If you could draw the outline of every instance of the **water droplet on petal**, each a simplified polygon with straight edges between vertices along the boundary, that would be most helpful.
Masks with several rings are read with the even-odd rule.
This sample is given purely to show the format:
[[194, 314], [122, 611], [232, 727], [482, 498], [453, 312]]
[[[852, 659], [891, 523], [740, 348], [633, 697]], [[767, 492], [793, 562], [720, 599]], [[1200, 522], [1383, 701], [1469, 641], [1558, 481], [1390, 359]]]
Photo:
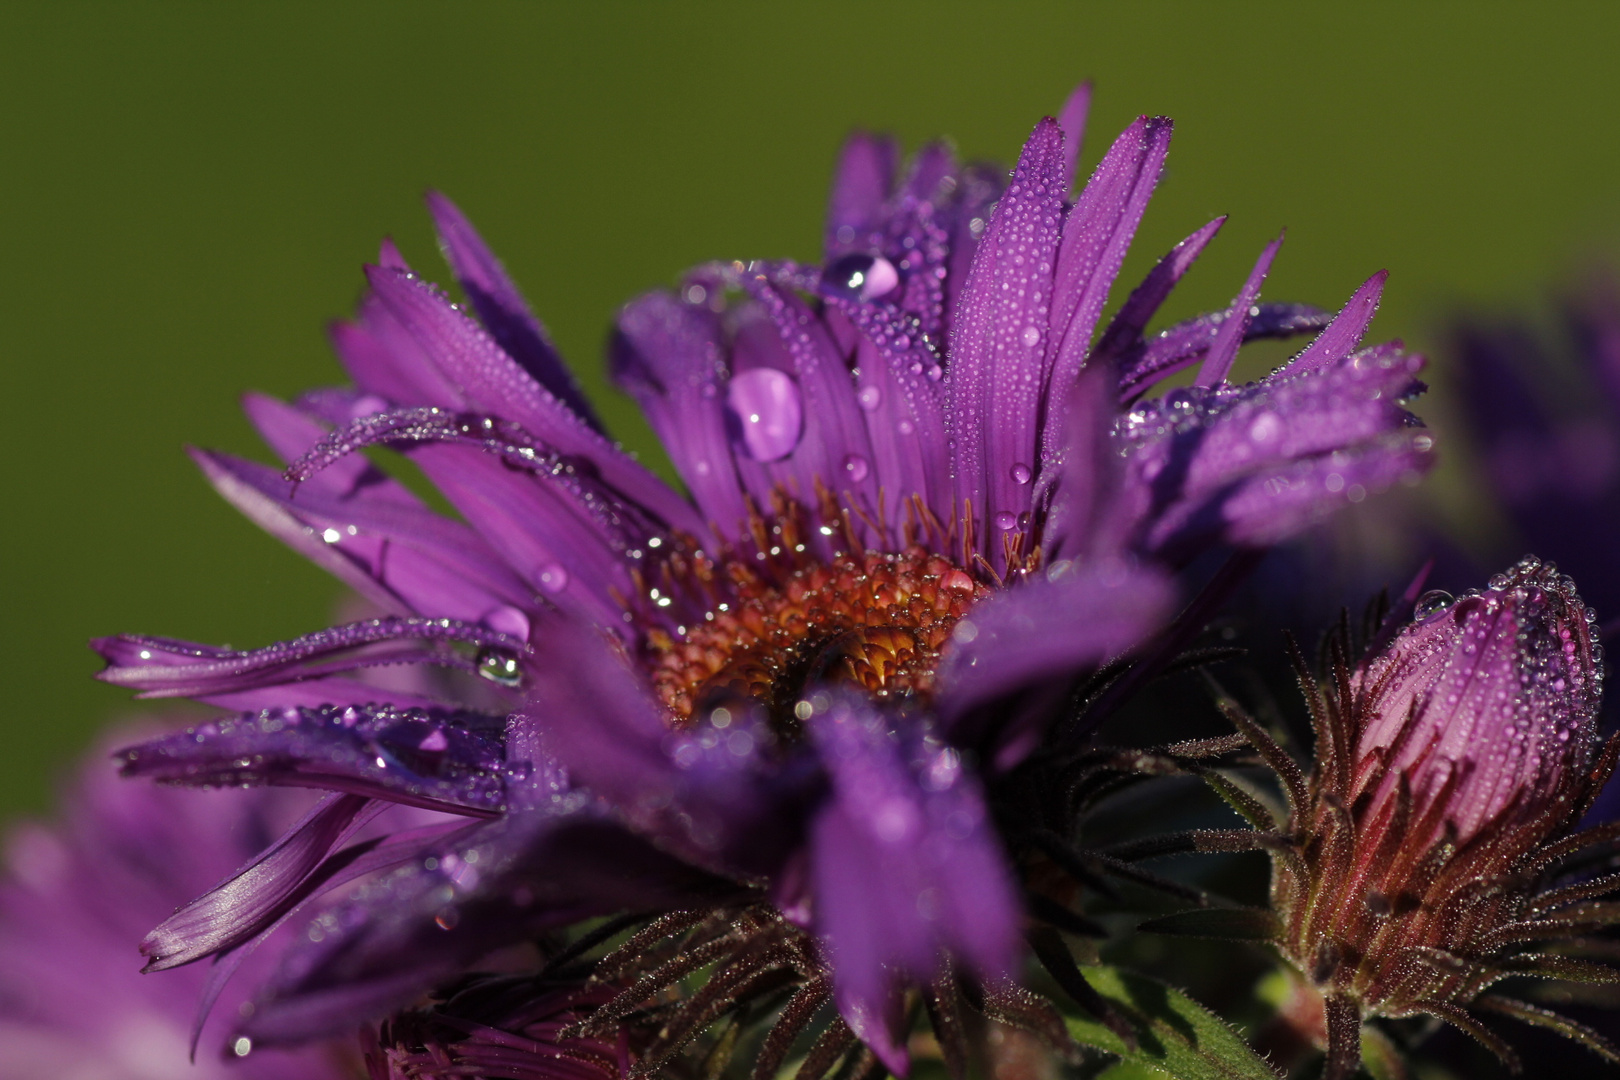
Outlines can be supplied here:
[[1282, 431], [1282, 422], [1275, 413], [1268, 411], [1262, 411], [1252, 422], [1249, 429], [1249, 436], [1252, 441], [1263, 443], [1268, 442], [1276, 438]]
[[894, 290], [900, 282], [899, 272], [891, 262], [881, 256], [857, 253], [845, 256], [828, 265], [822, 272], [822, 287], [826, 292], [858, 302], [867, 302], [882, 298]]
[[482, 677], [501, 686], [515, 687], [521, 684], [521, 669], [518, 657], [504, 650], [485, 648], [478, 653], [476, 663], [478, 674]]
[[739, 438], [749, 456], [758, 461], [767, 462], [787, 457], [799, 443], [803, 428], [803, 404], [798, 385], [791, 376], [777, 369], [761, 367], [739, 373], [731, 379], [727, 392], [727, 406], [735, 437]]
[[1026, 346], [1033, 347], [1040, 341], [1041, 334], [1039, 328], [1032, 326], [1027, 326], [1022, 333], [1022, 341]]
[[1010, 474], [1015, 483], [1022, 485], [1028, 484], [1032, 477], [1032, 470], [1028, 465], [1021, 463], [1017, 463], [1012, 466], [1010, 470]]
[[529, 634], [530, 622], [527, 614], [518, 608], [503, 605], [484, 615], [481, 621], [490, 628], [517, 638], [526, 640]]
[[1428, 618], [1451, 604], [1455, 598], [1451, 594], [1442, 590], [1430, 590], [1418, 598], [1414, 610], [1414, 617], [1418, 619]]
[[869, 472], [869, 465], [865, 458], [858, 455], [848, 455], [842, 462], [843, 468], [848, 479], [854, 482], [859, 482], [865, 479]]
[[882, 396], [881, 391], [877, 386], [869, 385], [860, 389], [857, 394], [857, 401], [864, 410], [871, 411], [877, 409], [881, 402]]
[[995, 520], [996, 525], [1003, 531], [1011, 530], [1017, 523], [1017, 515], [1009, 511], [1004, 511], [997, 514]]
[[554, 595], [561, 592], [568, 586], [569, 576], [565, 568], [558, 564], [547, 564], [541, 568], [537, 576], [537, 580], [541, 588], [546, 592]]

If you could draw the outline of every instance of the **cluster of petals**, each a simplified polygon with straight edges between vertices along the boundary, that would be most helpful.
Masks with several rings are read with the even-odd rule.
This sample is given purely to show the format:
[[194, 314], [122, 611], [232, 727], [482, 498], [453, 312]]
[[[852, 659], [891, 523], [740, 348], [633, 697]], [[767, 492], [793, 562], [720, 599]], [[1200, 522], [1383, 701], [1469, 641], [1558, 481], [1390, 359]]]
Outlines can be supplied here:
[[[1175, 570], [1214, 545], [1265, 546], [1428, 467], [1431, 438], [1401, 403], [1419, 390], [1418, 359], [1391, 345], [1361, 347], [1385, 278], [1375, 274], [1337, 314], [1259, 301], [1277, 243], [1267, 247], [1230, 307], [1150, 335], [1145, 328], [1222, 223], [1204, 225], [1166, 255], [1102, 326], [1103, 306], [1166, 158], [1170, 122], [1142, 117], [1118, 137], [1077, 196], [1070, 189], [1085, 116], [1083, 93], [1034, 129], [1010, 178], [925, 146], [902, 172], [892, 142], [858, 135], [835, 175], [824, 264], [716, 263], [625, 307], [611, 347], [612, 373], [648, 415], [687, 491], [667, 485], [610, 440], [502, 267], [455, 207], [436, 194], [428, 202], [466, 306], [454, 304], [385, 245], [357, 317], [332, 333], [353, 387], [315, 391], [290, 404], [254, 395], [246, 409], [287, 470], [206, 451], [195, 458], [215, 487], [250, 518], [351, 585], [380, 615], [247, 652], [133, 635], [100, 640], [105, 680], [155, 696], [192, 696], [232, 715], [124, 752], [125, 772], [178, 784], [300, 784], [331, 793], [276, 843], [157, 928], [142, 946], [154, 969], [247, 952], [338, 884], [360, 881], [317, 912], [241, 1024], [246, 1038], [280, 1043], [340, 1032], [401, 1007], [494, 949], [592, 916], [769, 900], [821, 942], [844, 1018], [897, 1071], [905, 1067], [889, 1004], [906, 979], [929, 979], [948, 961], [988, 979], [1015, 970], [1020, 904], [978, 777], [1019, 760], [1047, 730], [1052, 694], [1155, 634], [1173, 614]], [[652, 690], [651, 661], [730, 609], [746, 588], [788, 590], [795, 573], [847, 557], [950, 567], [927, 587], [960, 581], [982, 596], [952, 624], [922, 693], [883, 698], [813, 671], [790, 688], [791, 724], [758, 698], [710, 702], [677, 724]], [[1244, 386], [1226, 380], [1244, 340], [1310, 332], [1316, 338], [1279, 371]], [[456, 508], [460, 521], [442, 516], [355, 451], [377, 443], [399, 448]], [[451, 815], [361, 846], [358, 831], [391, 802]], [[1157, 382], [1196, 364], [1194, 385], [1148, 400]], [[374, 676], [377, 667], [431, 664], [410, 678]]]

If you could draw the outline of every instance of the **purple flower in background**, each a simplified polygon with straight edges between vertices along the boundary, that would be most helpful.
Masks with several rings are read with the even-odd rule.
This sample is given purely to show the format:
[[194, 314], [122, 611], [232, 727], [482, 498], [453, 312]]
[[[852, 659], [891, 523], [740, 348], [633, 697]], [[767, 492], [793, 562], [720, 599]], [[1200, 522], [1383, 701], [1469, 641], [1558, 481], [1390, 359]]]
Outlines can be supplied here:
[[[335, 885], [370, 876], [317, 915], [241, 1024], [247, 1038], [280, 1043], [337, 1033], [399, 1008], [493, 950], [613, 912], [637, 913], [685, 942], [659, 973], [723, 963], [636, 1059], [648, 1075], [742, 996], [790, 983], [800, 988], [767, 1045], [781, 1051], [828, 999], [840, 1014], [816, 1060], [824, 1073], [859, 1041], [895, 1072], [905, 1071], [903, 990], [917, 985], [954, 1002], [958, 977], [993, 987], [1016, 970], [1022, 904], [981, 780], [1023, 761], [1060, 720], [1073, 683], [1140, 645], [1169, 619], [1174, 571], [1211, 546], [1263, 547], [1428, 467], [1430, 437], [1403, 406], [1421, 362], [1391, 344], [1361, 348], [1385, 276], [1370, 279], [1337, 315], [1258, 299], [1278, 243], [1267, 247], [1230, 307], [1148, 336], [1145, 327], [1222, 223], [1208, 223], [1166, 255], [1104, 326], [1099, 316], [1166, 157], [1170, 122], [1142, 117], [1117, 139], [1078, 196], [1070, 190], [1085, 114], [1085, 91], [1034, 129], [1010, 178], [925, 146], [902, 171], [893, 142], [859, 135], [847, 146], [834, 182], [824, 264], [715, 263], [625, 308], [611, 348], [612, 373], [648, 414], [689, 494], [672, 490], [606, 438], [538, 322], [459, 210], [437, 194], [428, 203], [468, 308], [454, 304], [385, 245], [357, 319], [332, 334], [354, 387], [311, 392], [292, 405], [253, 396], [246, 407], [287, 471], [203, 451], [198, 464], [229, 501], [390, 614], [246, 652], [136, 635], [100, 640], [107, 680], [155, 696], [193, 696], [235, 715], [125, 752], [125, 772], [180, 784], [294, 784], [334, 793], [262, 856], [158, 927], [142, 945], [154, 969], [241, 951]], [[1244, 340], [1309, 332], [1316, 340], [1267, 379], [1236, 387], [1225, 379]], [[380, 443], [402, 450], [463, 518], [443, 518], [354, 451]], [[465, 822], [399, 833], [357, 851], [354, 833], [390, 802], [449, 812]], [[392, 691], [356, 672], [397, 663], [434, 665], [437, 680]], [[1196, 364], [1194, 385], [1147, 400], [1156, 382]]]
[[1613, 554], [1612, 538], [1620, 531], [1620, 287], [1610, 273], [1593, 273], [1561, 300], [1558, 334], [1538, 334], [1523, 322], [1476, 318], [1458, 323], [1453, 351], [1459, 369], [1457, 382], [1469, 434], [1477, 448], [1489, 498], [1515, 531], [1508, 543], [1542, 553], [1573, 574], [1604, 621], [1620, 617], [1620, 576]]
[[[206, 1030], [194, 1067], [187, 1063], [199, 1004], [210, 974], [204, 967], [144, 978], [133, 944], [157, 921], [237, 869], [298, 817], [306, 800], [293, 793], [263, 789], [200, 793], [121, 783], [97, 752], [72, 787], [68, 818], [58, 825], [22, 824], [10, 832], [0, 894], [0, 1078], [27, 1080], [43, 1077], [94, 1077], [100, 1080], [149, 1080], [179, 1076], [332, 1080], [355, 1075], [357, 1049], [330, 1044], [259, 1054], [228, 1064], [222, 1058], [231, 1051], [223, 1016]], [[235, 1017], [243, 989], [227, 989], [220, 1000], [222, 1014]], [[262, 961], [251, 974], [264, 975]]]

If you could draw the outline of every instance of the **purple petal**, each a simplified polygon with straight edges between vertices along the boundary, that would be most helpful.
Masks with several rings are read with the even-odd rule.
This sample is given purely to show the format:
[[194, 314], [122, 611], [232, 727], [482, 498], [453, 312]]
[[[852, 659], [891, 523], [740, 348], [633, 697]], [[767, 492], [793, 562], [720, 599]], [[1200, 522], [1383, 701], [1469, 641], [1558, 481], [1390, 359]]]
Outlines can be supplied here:
[[[959, 498], [969, 504], [984, 530], [969, 540], [988, 554], [995, 565], [1005, 563], [996, 519], [1012, 521], [1030, 509], [1030, 487], [1014, 477], [1034, 472], [1044, 383], [1042, 357], [1046, 350], [1054, 263], [1057, 258], [1067, 180], [1063, 172], [1062, 133], [1055, 120], [1043, 119], [1026, 142], [1007, 192], [998, 203], [964, 286], [951, 342], [951, 362], [946, 376], [953, 473]], [[952, 508], [952, 518], [964, 508]]]
[[487, 823], [429, 859], [413, 861], [364, 888], [355, 898], [321, 914], [304, 938], [287, 953], [283, 966], [243, 1026], [256, 1043], [288, 1043], [351, 1032], [356, 1024], [386, 1015], [499, 947], [526, 941], [545, 931], [620, 910], [668, 910], [740, 898], [741, 889], [676, 860], [629, 833], [594, 808], [563, 808], [514, 814]]
[[702, 536], [702, 523], [683, 499], [603, 437], [535, 381], [497, 346], [493, 339], [429, 285], [409, 274], [372, 267], [367, 272], [374, 293], [361, 314], [369, 331], [387, 333], [394, 353], [426, 356], [441, 385], [451, 387], [449, 394], [400, 396], [383, 387], [366, 387], [408, 407], [430, 406], [499, 417], [513, 421], [557, 453], [589, 460], [604, 482], [672, 526]]
[[1136, 645], [1158, 628], [1170, 613], [1176, 595], [1171, 581], [1158, 571], [1110, 560], [1083, 565], [1075, 561], [1058, 561], [1044, 572], [983, 601], [958, 623], [940, 667], [940, 701], [953, 724], [977, 706], [1030, 685], [1089, 672]]
[[[373, 476], [369, 466], [350, 490], [336, 491], [325, 481], [335, 469], [325, 471], [293, 492], [279, 471], [223, 454], [193, 450], [193, 458], [216, 490], [256, 524], [330, 572], [385, 610], [482, 622], [494, 628], [526, 636], [526, 608], [532, 604], [532, 590], [467, 526], [431, 512], [395, 482]], [[338, 463], [365, 462], [359, 455]]]
[[653, 292], [629, 304], [620, 315], [609, 353], [612, 379], [638, 402], [705, 519], [725, 530], [741, 532], [749, 511], [735, 470], [724, 410], [724, 353], [718, 317], [700, 302], [684, 302], [664, 292]]
[[269, 848], [217, 886], [185, 906], [151, 932], [141, 944], [141, 953], [148, 958], [147, 971], [157, 971], [190, 963], [251, 938], [305, 894], [322, 862], [383, 806], [361, 795], [328, 795]]
[[1081, 83], [1071, 92], [1058, 116], [1058, 122], [1064, 136], [1065, 174], [1073, 179], [1077, 174], [1077, 165], [1082, 149], [1093, 89], [1091, 81]]
[[633, 827], [695, 863], [763, 875], [772, 872], [795, 843], [799, 820], [792, 807], [807, 797], [805, 778], [791, 779], [766, 760], [774, 746], [770, 728], [744, 703], [733, 704], [718, 727], [706, 710], [686, 732], [671, 731], [660, 709], [635, 674], [593, 634], [559, 623], [543, 627], [542, 661], [530, 678], [531, 695], [527, 712], [514, 721], [518, 729], [532, 729], [545, 753], [567, 769], [571, 780], [612, 804]]
[[1227, 316], [1220, 324], [1194, 384], [1207, 388], [1224, 383], [1234, 361], [1251, 319], [1255, 313], [1261, 286], [1284, 238], [1280, 236], [1262, 251], [1244, 285], [1228, 310]]
[[1376, 312], [1389, 273], [1386, 269], [1375, 274], [1362, 285], [1323, 332], [1282, 370], [1287, 373], [1298, 373], [1323, 368], [1343, 358], [1357, 349], [1365, 335]]
[[745, 273], [740, 283], [760, 305], [775, 326], [791, 358], [799, 392], [802, 396], [803, 436], [788, 458], [768, 468], [803, 499], [813, 499], [818, 483], [851, 499], [858, 506], [876, 508], [877, 484], [872, 470], [873, 454], [856, 391], [841, 353], [824, 325], [798, 296], [768, 279], [767, 271]]
[[1113, 436], [1120, 410], [1117, 401], [1117, 378], [1109, 365], [1100, 363], [1087, 366], [1076, 383], [1066, 409], [1068, 433], [1060, 459], [1042, 473], [1036, 498], [1037, 506], [1046, 501], [1045, 487], [1052, 487], [1043, 544], [1048, 560], [1079, 559], [1084, 563], [1121, 556], [1132, 524], [1129, 500], [1123, 497], [1124, 464]]
[[822, 692], [811, 696], [813, 712], [806, 722], [810, 738], [832, 780], [832, 794], [810, 826], [815, 926], [828, 951], [840, 1011], [860, 1023], [865, 1035], [898, 1072], [905, 1062], [881, 1018], [888, 1014], [898, 977], [929, 980], [951, 961], [979, 977], [998, 978], [1015, 970], [1021, 913], [1011, 879], [979, 789], [957, 752], [930, 738], [918, 722], [875, 711], [870, 702], [855, 696]]
[[1141, 347], [1144, 329], [1174, 288], [1227, 220], [1224, 215], [1211, 221], [1179, 243], [1161, 259], [1125, 301], [1098, 341], [1089, 363], [1120, 364], [1127, 353]]
[[1140, 544], [1171, 559], [1214, 536], [1246, 544], [1269, 543], [1303, 528], [1338, 506], [1357, 501], [1395, 482], [1416, 478], [1429, 465], [1432, 438], [1398, 402], [1423, 387], [1415, 378], [1423, 360], [1389, 345], [1356, 353], [1331, 367], [1299, 375], [1281, 375], [1240, 387], [1188, 388], [1138, 406], [1122, 420], [1119, 435], [1127, 451], [1133, 489], [1142, 499]]
[[426, 198], [446, 259], [484, 326], [499, 345], [539, 383], [598, 431], [602, 426], [569, 369], [562, 360], [545, 329], [532, 312], [500, 262], [459, 209], [445, 195], [430, 191]]
[[[1089, 355], [1096, 323], [1160, 175], [1172, 132], [1172, 123], [1165, 117], [1140, 117], [1117, 138], [1077, 200], [1065, 223], [1052, 296], [1051, 340], [1046, 343], [1051, 392], [1060, 405]], [[1045, 456], [1058, 454], [1064, 433], [1060, 423], [1047, 423], [1041, 440]]]
[[[1147, 342], [1139, 342], [1126, 348], [1121, 355], [1120, 398], [1127, 403], [1134, 400], [1153, 385], [1204, 357], [1231, 313], [1230, 309], [1199, 316], [1164, 329]], [[1267, 338], [1285, 338], [1322, 329], [1331, 321], [1328, 313], [1309, 305], [1261, 303], [1245, 329], [1243, 342]]]
[[907, 519], [907, 501], [914, 495], [921, 495], [926, 506], [941, 507], [950, 505], [950, 474], [940, 380], [942, 364], [914, 321], [873, 304], [857, 304], [838, 297], [826, 298], [833, 309], [846, 315], [861, 334], [856, 346], [857, 400], [865, 414], [880, 492], [884, 500], [883, 522], [891, 527]]
[[825, 248], [829, 259], [855, 247], [864, 247], [867, 233], [880, 224], [883, 207], [894, 185], [899, 153], [897, 144], [892, 139], [858, 132], [846, 142], [836, 167], [829, 202]]
[[315, 787], [455, 813], [490, 816], [504, 809], [506, 777], [500, 718], [442, 709], [426, 710], [368, 706], [270, 709], [211, 722], [119, 752], [124, 774], [191, 786], [229, 786], [259, 784]]
[[471, 663], [442, 647], [420, 644], [460, 642], [517, 653], [526, 650], [526, 642], [502, 633], [449, 619], [383, 618], [342, 625], [256, 650], [240, 651], [151, 636], [123, 635], [93, 640], [92, 646], [109, 664], [97, 677], [103, 681], [139, 690], [142, 697], [200, 696], [319, 677], [354, 668], [388, 663], [427, 662], [471, 669]]

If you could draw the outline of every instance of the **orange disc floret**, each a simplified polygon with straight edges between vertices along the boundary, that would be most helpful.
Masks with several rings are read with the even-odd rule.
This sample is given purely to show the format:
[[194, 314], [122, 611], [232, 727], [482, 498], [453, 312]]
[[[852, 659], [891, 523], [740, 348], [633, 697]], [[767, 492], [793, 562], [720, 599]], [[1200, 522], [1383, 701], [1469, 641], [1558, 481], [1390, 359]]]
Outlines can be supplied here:
[[737, 588], [734, 602], [718, 605], [682, 637], [655, 635], [651, 642], [652, 682], [674, 725], [684, 725], [704, 703], [740, 697], [764, 702], [773, 717], [788, 722], [803, 687], [809, 681], [845, 680], [879, 697], [931, 694], [936, 662], [958, 619], [990, 590], [948, 560], [916, 546], [898, 554], [868, 551], [797, 569], [777, 584], [766, 582], [741, 562], [727, 568]]

